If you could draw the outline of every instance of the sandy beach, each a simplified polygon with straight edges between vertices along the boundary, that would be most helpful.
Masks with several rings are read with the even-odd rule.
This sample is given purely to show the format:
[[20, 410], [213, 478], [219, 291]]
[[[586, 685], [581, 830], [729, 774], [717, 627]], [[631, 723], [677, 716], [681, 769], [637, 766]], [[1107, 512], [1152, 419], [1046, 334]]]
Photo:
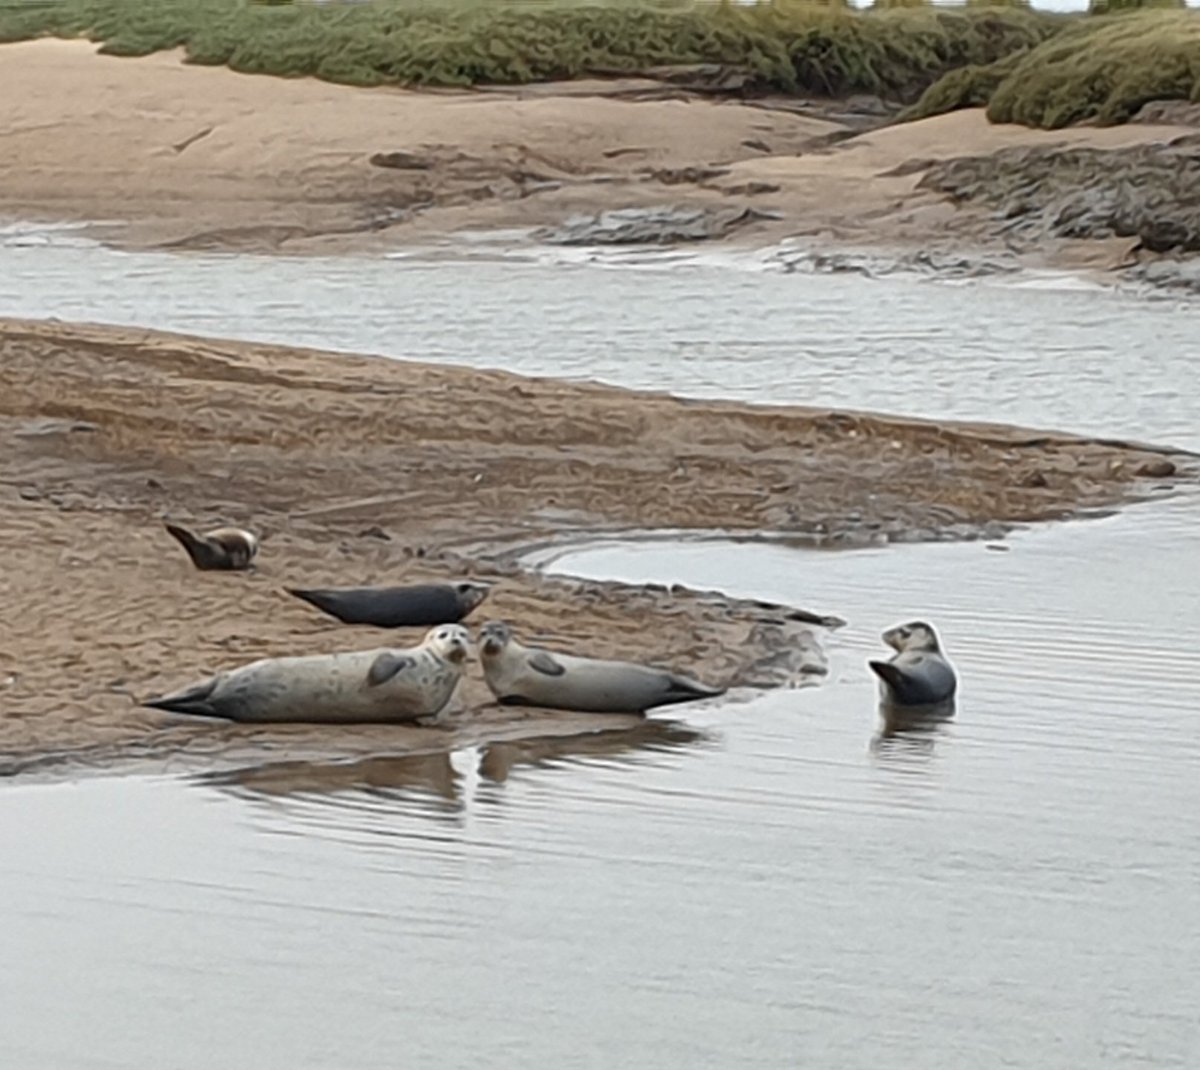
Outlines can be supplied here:
[[[434, 240], [464, 230], [530, 228], [615, 208], [710, 208], [748, 214], [724, 241], [761, 246], [794, 236], [824, 248], [1014, 251], [993, 213], [918, 187], [922, 167], [933, 161], [1018, 147], [1072, 146], [1111, 149], [1161, 142], [1193, 132], [1195, 128], [1147, 123], [1053, 131], [990, 125], [979, 108], [854, 134], [847, 102], [719, 99], [640, 77], [481, 90], [422, 92], [342, 87], [309, 79], [279, 79], [184, 64], [178, 51], [132, 59], [99, 55], [88, 42], [47, 39], [0, 46], [0, 124], [7, 150], [0, 159], [0, 217], [83, 221], [104, 241], [130, 248], [279, 250], [288, 253], [369, 251]], [[1019, 255], [1030, 266], [1109, 268], [1127, 262], [1135, 239], [1038, 241]]]
[[[670, 528], [777, 534], [818, 544], [855, 545], [892, 539], [961, 537], [1118, 505], [1187, 477], [1191, 461], [1146, 448], [988, 425], [945, 425], [852, 413], [706, 402], [446, 366], [178, 336], [150, 331], [9, 320], [0, 323], [0, 481], [5, 615], [0, 623], [0, 752], [6, 772], [152, 763], [175, 768], [256, 760], [438, 751], [470, 741], [579, 734], [614, 720], [495, 707], [474, 665], [448, 728], [270, 729], [187, 724], [138, 707], [138, 701], [218, 669], [268, 655], [363, 648], [397, 641], [395, 634], [344, 627], [284, 593], [284, 587], [475, 577], [497, 584], [472, 621], [507, 617], [526, 636], [560, 647], [666, 663], [734, 688], [819, 680], [823, 628], [788, 610], [689, 591], [555, 580], [519, 567], [527, 549], [601, 533]], [[252, 574], [197, 573], [162, 529], [164, 518], [196, 526], [227, 522], [247, 525], [265, 537], [258, 571]], [[816, 616], [837, 615], [838, 606], [804, 606]]]

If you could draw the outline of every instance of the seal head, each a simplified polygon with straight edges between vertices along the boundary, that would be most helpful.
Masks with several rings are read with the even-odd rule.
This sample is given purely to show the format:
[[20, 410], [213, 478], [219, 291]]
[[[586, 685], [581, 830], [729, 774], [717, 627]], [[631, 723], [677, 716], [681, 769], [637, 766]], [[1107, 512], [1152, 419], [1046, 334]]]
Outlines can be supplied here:
[[457, 624], [451, 624], [438, 627], [428, 634], [423, 644], [444, 660], [452, 664], [461, 665], [467, 660], [470, 650], [470, 637], [466, 628]]

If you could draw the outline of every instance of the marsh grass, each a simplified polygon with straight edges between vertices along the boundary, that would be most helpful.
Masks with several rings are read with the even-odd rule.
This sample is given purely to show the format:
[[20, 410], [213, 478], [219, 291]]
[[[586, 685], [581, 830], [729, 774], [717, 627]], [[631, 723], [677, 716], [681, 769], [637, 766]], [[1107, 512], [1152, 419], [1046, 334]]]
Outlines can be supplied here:
[[917, 119], [964, 107], [987, 105], [989, 118], [995, 122], [1014, 122], [1037, 127], [1056, 128], [1088, 120], [1105, 126], [1126, 121], [1149, 101], [1178, 99], [1200, 102], [1200, 12], [1159, 8], [1124, 11], [1118, 14], [1064, 20], [1062, 30], [1033, 48], [1016, 50], [988, 64], [965, 66], [947, 73], [924, 91], [919, 100], [902, 113], [902, 119]]
[[673, 64], [716, 63], [749, 70], [761, 88], [831, 94], [866, 92], [910, 101], [945, 72], [970, 64], [983, 65], [1048, 39], [1060, 21], [1019, 7], [847, 9], [843, 0], [825, 3], [784, 0], [761, 4], [613, 2], [601, 4], [555, 0], [522, 3], [418, 0], [347, 4], [268, 3], [231, 0], [69, 0], [0, 3], [0, 42], [46, 35], [83, 36], [102, 43], [102, 52], [136, 55], [182, 46], [189, 62], [225, 66], [247, 73], [314, 77], [355, 85], [457, 86], [520, 83]]
[[964, 108], [986, 106], [998, 88], [1015, 68], [1027, 51], [1019, 50], [986, 65], [971, 64], [951, 71], [925, 90], [917, 101], [902, 111], [899, 117], [901, 121], [917, 120]]
[[907, 119], [985, 103], [991, 119], [1052, 128], [1087, 119], [1106, 124], [1123, 121], [1149, 100], [1200, 99], [1200, 12], [1128, 9], [1178, 0], [1095, 0], [1121, 12], [1113, 15], [1065, 16], [1034, 12], [1024, 0], [972, 0], [960, 7], [931, 6], [919, 0], [881, 0], [865, 12], [846, 7], [846, 0], [777, 0], [749, 5], [683, 0], [384, 0], [367, 3], [316, 3], [279, 0], [0, 0], [0, 42], [47, 35], [90, 38], [107, 53], [134, 56], [182, 46], [190, 63], [228, 66], [240, 72], [323, 79], [352, 85], [458, 86], [523, 83], [676, 64], [715, 63], [750, 72], [757, 88], [834, 96], [863, 91], [908, 103]]
[[994, 122], [1015, 122], [1054, 129], [1084, 120], [1106, 125], [1124, 122], [1150, 101], [1168, 99], [1200, 101], [1200, 11], [1145, 10], [1083, 20], [1030, 51], [1018, 61], [992, 94], [987, 113]]

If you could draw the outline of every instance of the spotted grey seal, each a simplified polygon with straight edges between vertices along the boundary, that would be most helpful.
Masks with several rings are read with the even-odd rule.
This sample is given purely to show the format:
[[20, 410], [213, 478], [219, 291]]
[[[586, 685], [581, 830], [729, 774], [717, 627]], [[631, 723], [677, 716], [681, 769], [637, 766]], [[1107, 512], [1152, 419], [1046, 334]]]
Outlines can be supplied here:
[[175, 713], [220, 718], [245, 722], [405, 722], [436, 715], [445, 709], [462, 675], [469, 648], [469, 635], [463, 626], [452, 624], [432, 629], [418, 646], [401, 649], [386, 648], [337, 654], [263, 659], [217, 675], [174, 694], [147, 701], [142, 705]]
[[259, 540], [250, 531], [231, 527], [220, 527], [198, 535], [179, 525], [166, 522], [165, 529], [182, 544], [196, 568], [203, 570], [245, 570], [249, 567], [259, 548]]
[[479, 633], [480, 657], [488, 687], [502, 704], [522, 704], [588, 712], [639, 713], [658, 706], [720, 696], [726, 689], [710, 687], [687, 677], [635, 663], [574, 656], [525, 646], [515, 639], [512, 629], [502, 621], [487, 622]]
[[957, 684], [955, 672], [943, 653], [936, 633], [932, 626], [924, 622], [916, 621], [892, 627], [881, 634], [883, 641], [897, 652], [889, 661], [869, 660], [869, 666], [881, 680], [884, 700], [901, 706], [928, 706], [946, 702], [954, 697]]
[[490, 585], [467, 581], [454, 583], [401, 586], [318, 589], [287, 588], [288, 592], [347, 624], [364, 624], [382, 627], [429, 626], [459, 622], [484, 601], [490, 591]]

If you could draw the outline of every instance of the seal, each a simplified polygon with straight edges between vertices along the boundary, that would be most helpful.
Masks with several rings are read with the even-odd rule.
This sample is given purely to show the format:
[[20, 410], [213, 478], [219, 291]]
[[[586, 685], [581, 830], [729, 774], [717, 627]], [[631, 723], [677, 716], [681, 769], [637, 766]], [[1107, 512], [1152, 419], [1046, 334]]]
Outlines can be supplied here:
[[182, 544], [196, 568], [202, 570], [223, 570], [232, 571], [248, 569], [259, 548], [259, 539], [249, 531], [231, 527], [220, 527], [198, 535], [179, 525], [166, 522], [165, 529]]
[[484, 601], [490, 590], [490, 585], [462, 580], [456, 583], [403, 586], [318, 589], [286, 588], [289, 593], [347, 624], [362, 624], [390, 628], [410, 626], [426, 627], [459, 622]]
[[246, 722], [316, 722], [329, 723], [406, 722], [436, 716], [446, 708], [463, 672], [469, 649], [469, 635], [463, 626], [452, 624], [430, 630], [418, 646], [401, 649], [386, 648], [336, 654], [262, 659], [217, 675], [168, 696], [143, 702], [143, 706], [173, 713]]
[[882, 640], [897, 652], [889, 661], [869, 660], [868, 665], [881, 681], [883, 700], [899, 706], [930, 706], [949, 701], [956, 693], [957, 683], [955, 671], [943, 653], [935, 629], [926, 622], [915, 621], [893, 627], [882, 633]]
[[713, 688], [688, 677], [636, 663], [580, 657], [525, 646], [516, 639], [508, 623], [495, 621], [484, 624], [479, 633], [480, 653], [486, 684], [501, 704], [521, 704], [587, 712], [642, 713], [654, 707], [720, 696], [726, 689]]

